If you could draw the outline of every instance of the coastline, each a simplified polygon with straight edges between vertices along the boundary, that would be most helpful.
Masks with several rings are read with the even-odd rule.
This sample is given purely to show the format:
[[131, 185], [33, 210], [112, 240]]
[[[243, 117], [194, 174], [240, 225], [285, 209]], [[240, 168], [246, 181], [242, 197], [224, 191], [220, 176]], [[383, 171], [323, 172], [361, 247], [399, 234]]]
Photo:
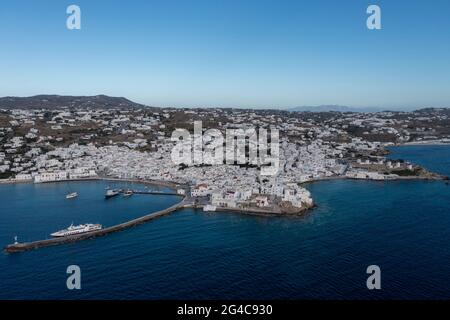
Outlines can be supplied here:
[[[214, 212], [227, 212], [255, 216], [275, 218], [278, 217], [302, 217], [317, 206], [314, 204], [303, 207], [297, 211], [285, 212], [276, 207], [269, 209], [226, 207], [216, 207], [214, 211], [203, 211], [203, 205], [199, 205], [194, 202], [190, 195], [190, 185], [178, 183], [172, 181], [130, 178], [119, 178], [103, 176], [94, 177], [44, 182], [43, 183], [86, 181], [107, 181], [128, 182], [169, 188], [175, 190], [182, 188], [187, 192], [184, 195], [178, 194], [183, 199], [175, 205], [157, 212], [147, 214], [135, 219], [130, 220], [120, 224], [111, 226], [101, 230], [75, 236], [71, 236], [57, 239], [48, 239], [9, 245], [4, 248], [8, 252], [13, 252], [22, 251], [71, 242], [92, 238], [105, 235], [149, 221], [157, 217], [186, 208], [191, 208], [195, 210], [201, 210], [205, 213]], [[430, 180], [434, 181], [447, 179], [449, 178], [438, 174], [431, 176], [397, 176], [391, 179], [378, 180], [365, 178], [361, 179], [350, 177], [343, 175], [317, 178], [299, 183], [301, 185], [323, 181], [346, 179], [364, 181], [387, 182], [399, 180]], [[12, 179], [0, 180], [0, 183], [6, 184], [23, 183], [34, 183], [29, 180], [16, 181]]]
[[149, 185], [155, 185], [157, 186], [171, 188], [171, 189], [184, 188], [188, 187], [187, 185], [183, 184], [176, 183], [172, 181], [160, 180], [156, 180], [148, 179], [150, 180], [128, 178], [124, 178], [104, 177], [99, 177], [94, 179], [96, 180], [109, 181], [128, 182], [135, 183], [139, 183]]
[[[71, 182], [94, 181], [111, 181], [124, 182], [139, 183], [147, 185], [153, 185], [157, 186], [170, 188], [174, 189], [181, 188], [186, 188], [190, 187], [190, 185], [178, 183], [172, 181], [160, 180], [150, 180], [127, 178], [101, 177], [92, 177], [88, 178], [70, 179], [63, 180], [43, 182], [37, 183], [40, 184]], [[316, 178], [314, 179], [302, 182], [297, 182], [300, 184], [324, 181], [341, 179], [345, 179], [367, 181], [385, 181], [408, 180], [446, 180], [449, 178], [447, 176], [437, 173], [436, 174], [437, 176], [430, 177], [418, 176], [398, 176], [394, 178], [386, 179], [382, 180], [368, 179], [369, 178], [362, 179], [354, 178], [345, 176], [345, 175]], [[24, 180], [4, 179], [0, 179], [0, 184], [15, 184], [34, 183], [33, 180]]]
[[176, 204], [162, 210], [151, 213], [134, 219], [99, 230], [76, 235], [65, 236], [63, 237], [40, 240], [30, 242], [9, 244], [3, 250], [8, 253], [16, 253], [51, 246], [75, 242], [106, 235], [124, 230], [144, 223], [159, 217], [175, 212], [184, 206], [185, 197], [183, 200]]
[[[139, 183], [171, 188], [173, 189], [178, 188], [187, 188], [191, 187], [190, 185], [166, 180], [162, 180], [131, 178], [121, 178], [102, 176], [93, 177], [61, 180], [57, 181], [39, 182], [42, 183], [69, 182], [76, 181], [93, 181], [97, 180], [110, 181], [115, 181]], [[437, 173], [430, 172], [436, 175], [432, 177], [416, 176], [399, 176], [392, 178], [380, 180], [370, 179], [369, 178], [363, 179], [348, 177], [344, 175], [316, 178], [315, 179], [302, 182], [297, 182], [300, 184], [337, 179], [369, 180], [380, 181], [407, 180], [448, 180], [447, 176]], [[436, 140], [432, 140], [428, 141], [419, 141], [390, 144], [386, 144], [381, 148], [389, 154], [391, 153], [388, 147], [428, 146], [450, 146], [450, 141]], [[26, 180], [16, 180], [12, 178], [0, 179], [0, 184], [7, 184], [34, 183], [32, 179]]]
[[[56, 245], [74, 242], [97, 237], [120, 231], [149, 221], [162, 216], [178, 211], [178, 210], [190, 206], [186, 204], [187, 196], [180, 194], [175, 195], [182, 198], [182, 200], [174, 205], [164, 209], [115, 225], [107, 227], [103, 229], [82, 234], [57, 238], [53, 238], [22, 243], [10, 244], [3, 248], [6, 253], [14, 253]], [[168, 181], [151, 180], [129, 179], [102, 177], [88, 177], [90, 178], [73, 179], [44, 182], [38, 184], [85, 181], [112, 181], [137, 183], [169, 188], [175, 190], [181, 186], [185, 188], [187, 186]], [[10, 180], [1, 183], [5, 184], [26, 183], [33, 183], [33, 181], [19, 181]]]
[[303, 216], [310, 210], [316, 207], [314, 203], [313, 205], [302, 208], [296, 212], [288, 213], [290, 212], [282, 212], [278, 210], [269, 210], [252, 208], [252, 209], [241, 208], [233, 207], [218, 207], [216, 206], [214, 211], [207, 211], [203, 210], [203, 205], [188, 205], [184, 208], [192, 208], [195, 210], [200, 210], [206, 213], [213, 212], [211, 213], [218, 212], [229, 212], [248, 215], [254, 216], [275, 217], [299, 217]]
[[[70, 179], [54, 181], [42, 182], [36, 184], [58, 183], [71, 182], [96, 181], [113, 181], [122, 182], [139, 183], [147, 185], [152, 185], [174, 189], [179, 188], [184, 188], [187, 186], [183, 184], [178, 184], [174, 182], [170, 181], [158, 180], [147, 180], [128, 178], [121, 178], [107, 177], [97, 176], [99, 177], [94, 177], [74, 179]], [[0, 179], [0, 184], [15, 184], [34, 183], [33, 180], [24, 180], [4, 179]]]
[[420, 180], [441, 181], [449, 179], [446, 175], [437, 174], [438, 176], [429, 177], [421, 176], [398, 176], [394, 178], [380, 180], [374, 179], [370, 179], [366, 178], [362, 179], [350, 177], [344, 176], [346, 175], [340, 176], [332, 176], [328, 177], [318, 178], [311, 180], [305, 181], [300, 183], [301, 185], [309, 183], [320, 182], [320, 181], [339, 180], [348, 180], [365, 181], [386, 182], [404, 180]]
[[[268, 210], [253, 208], [252, 209], [229, 207], [216, 207], [215, 211], [203, 211], [203, 205], [198, 205], [186, 200], [190, 200], [189, 192], [190, 186], [186, 184], [180, 184], [172, 181], [158, 180], [146, 180], [142, 179], [105, 177], [100, 176], [96, 177], [63, 180], [57, 181], [42, 182], [43, 184], [64, 182], [91, 181], [101, 181], [124, 182], [137, 183], [145, 185], [149, 185], [169, 188], [175, 191], [181, 188], [185, 190], [186, 195], [177, 195], [183, 197], [184, 204], [180, 208], [192, 208], [195, 210], [201, 210], [204, 212], [232, 212], [249, 215], [257, 216], [276, 217], [303, 216], [308, 212], [316, 207], [316, 203], [302, 208], [295, 212], [283, 212], [280, 210]], [[418, 180], [427, 181], [441, 181], [448, 180], [449, 178], [440, 174], [437, 176], [427, 177], [421, 176], [400, 176], [390, 179], [379, 180], [367, 178], [363, 179], [348, 177], [344, 175], [338, 176], [333, 176], [317, 178], [302, 182], [297, 183], [302, 186], [312, 183], [315, 183], [323, 181], [340, 180], [370, 181], [377, 182], [382, 182], [399, 181], [403, 180], [410, 181]], [[8, 179], [7, 181], [0, 180], [0, 184], [11, 184], [34, 183], [30, 180], [17, 181]]]
[[[103, 176], [55, 181], [41, 182], [42, 183], [67, 182], [88, 181], [100, 181], [123, 182], [137, 183], [147, 185], [170, 188], [175, 191], [179, 189], [185, 190], [185, 195], [178, 195], [184, 197], [183, 202], [185, 208], [193, 208], [195, 211], [200, 209], [204, 212], [211, 212], [203, 210], [203, 205], [198, 205], [193, 202], [190, 195], [190, 185], [164, 180], [145, 179], [133, 178], [122, 178]], [[391, 178], [383, 179], [357, 178], [344, 175], [332, 176], [316, 178], [310, 180], [296, 183], [302, 186], [323, 181], [338, 180], [347, 180], [385, 182], [406, 180], [407, 181], [419, 180], [426, 181], [442, 181], [449, 180], [449, 177], [436, 173], [431, 173], [434, 175], [426, 176], [396, 176]], [[222, 207], [216, 207], [214, 211], [230, 212], [234, 212], [243, 214], [252, 215], [274, 217], [297, 216], [303, 216], [307, 212], [315, 208], [315, 203], [301, 208], [297, 211], [285, 212], [281, 210], [269, 209], [269, 210], [254, 208]], [[450, 145], [441, 141], [428, 141], [425, 143], [406, 143], [393, 146], [428, 145]], [[0, 184], [33, 183], [33, 180], [21, 180], [17, 181], [13, 179], [2, 179]], [[383, 148], [390, 153], [390, 150], [385, 147]]]
[[432, 140], [428, 141], [419, 141], [407, 142], [396, 144], [393, 145], [396, 146], [400, 146], [398, 147], [405, 146], [419, 146], [423, 145], [424, 146], [443, 145], [450, 145], [450, 141], [435, 140]]

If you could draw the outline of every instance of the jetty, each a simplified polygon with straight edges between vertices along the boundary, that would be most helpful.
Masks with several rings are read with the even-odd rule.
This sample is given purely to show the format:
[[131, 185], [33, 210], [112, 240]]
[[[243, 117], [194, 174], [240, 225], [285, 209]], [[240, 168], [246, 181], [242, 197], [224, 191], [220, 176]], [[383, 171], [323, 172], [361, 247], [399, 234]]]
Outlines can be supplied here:
[[[175, 196], [180, 196], [180, 194], [171, 192], [154, 191], [148, 190], [128, 190], [130, 191], [134, 194], [141, 194], [156, 195]], [[118, 192], [123, 194], [124, 192], [125, 194], [126, 189], [119, 189]]]
[[139, 225], [149, 221], [169, 214], [183, 207], [187, 206], [185, 198], [182, 201], [170, 207], [132, 220], [109, 227], [103, 229], [81, 234], [42, 240], [32, 242], [18, 243], [11, 244], [5, 247], [4, 251], [8, 253], [13, 253], [36, 249], [51, 246], [74, 242], [106, 235], [115, 232], [121, 231], [125, 229]]

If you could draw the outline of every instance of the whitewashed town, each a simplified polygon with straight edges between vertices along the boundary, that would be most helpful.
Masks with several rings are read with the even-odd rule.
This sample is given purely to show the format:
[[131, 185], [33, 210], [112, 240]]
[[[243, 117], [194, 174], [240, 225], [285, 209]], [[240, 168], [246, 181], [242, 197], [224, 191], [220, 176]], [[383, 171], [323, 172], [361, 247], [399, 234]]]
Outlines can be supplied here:
[[[101, 96], [61, 102], [56, 105], [47, 97], [24, 103], [2, 101], [0, 112], [0, 175], [2, 183], [25, 182], [38, 183], [84, 179], [107, 178], [168, 182], [188, 188], [179, 188], [178, 192], [185, 193], [206, 211], [234, 209], [248, 212], [301, 213], [313, 206], [314, 202], [305, 184], [318, 180], [344, 178], [381, 180], [404, 179], [438, 179], [442, 177], [412, 163], [387, 158], [389, 145], [450, 142], [449, 112], [445, 109], [426, 109], [410, 112], [347, 113], [335, 112], [314, 113], [273, 110], [256, 110], [207, 108], [197, 109], [154, 108], [135, 104], [123, 98], [118, 102], [112, 98], [108, 105], [103, 104], [109, 97]], [[202, 121], [204, 130], [213, 128], [223, 132], [228, 129], [262, 128], [279, 131], [279, 168], [275, 175], [261, 175], [261, 166], [223, 163], [212, 165], [188, 163], [177, 164], [170, 160], [176, 141], [171, 137], [175, 129], [193, 130], [194, 121]]]

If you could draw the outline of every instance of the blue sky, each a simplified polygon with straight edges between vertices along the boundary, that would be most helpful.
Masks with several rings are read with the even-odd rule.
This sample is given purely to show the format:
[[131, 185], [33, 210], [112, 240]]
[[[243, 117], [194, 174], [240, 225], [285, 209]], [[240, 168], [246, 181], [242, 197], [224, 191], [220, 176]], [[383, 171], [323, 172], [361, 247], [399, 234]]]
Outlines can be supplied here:
[[[164, 0], [159, 1], [73, 0], [0, 0], [0, 96], [13, 95], [24, 96], [44, 93], [82, 95], [106, 94], [125, 97], [148, 105], [185, 107], [200, 106], [274, 107], [334, 104], [364, 107], [395, 107], [450, 106], [450, 0], [398, 0], [394, 1], [328, 0], [303, 1], [271, 0]], [[366, 25], [366, 7], [371, 4], [380, 5], [382, 12], [382, 30], [367, 30]], [[82, 30], [66, 29], [66, 7], [71, 4], [79, 5], [82, 13]]]

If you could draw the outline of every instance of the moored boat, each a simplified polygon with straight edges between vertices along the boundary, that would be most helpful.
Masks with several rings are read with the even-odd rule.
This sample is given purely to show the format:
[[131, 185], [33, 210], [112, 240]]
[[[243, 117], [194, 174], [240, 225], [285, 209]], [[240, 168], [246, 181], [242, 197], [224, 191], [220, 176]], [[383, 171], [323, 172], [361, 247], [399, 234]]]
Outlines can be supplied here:
[[208, 205], [210, 204], [203, 206], [203, 211], [208, 212], [216, 211], [217, 207], [216, 209], [216, 206], [212, 205]]
[[75, 226], [74, 227], [72, 223], [68, 228], [52, 233], [51, 236], [54, 237], [62, 237], [86, 233], [102, 229], [102, 225], [98, 224], [91, 224], [87, 223], [89, 224], [83, 224]]
[[124, 193], [124, 197], [128, 197], [133, 195], [133, 191], [131, 190], [126, 190]]
[[114, 197], [118, 195], [119, 195], [119, 190], [108, 189], [105, 194], [105, 197], [106, 199]]
[[70, 193], [66, 195], [66, 199], [72, 199], [78, 197], [78, 193], [76, 192], [72, 192], [74, 193]]

